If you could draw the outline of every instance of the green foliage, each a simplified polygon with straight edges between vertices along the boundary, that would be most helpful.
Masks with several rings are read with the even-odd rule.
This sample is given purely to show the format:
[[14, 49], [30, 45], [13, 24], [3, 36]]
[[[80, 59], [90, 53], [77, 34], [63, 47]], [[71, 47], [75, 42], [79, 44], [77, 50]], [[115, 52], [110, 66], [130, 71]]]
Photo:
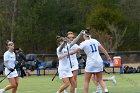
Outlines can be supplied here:
[[[130, 0], [62, 0], [64, 1], [58, 0], [18, 0], [15, 15], [16, 15], [15, 20], [14, 36], [14, 40], [16, 47], [21, 47], [25, 52], [26, 53], [55, 53], [56, 49], [56, 41], [55, 39], [56, 35], [61, 35], [65, 36], [68, 31], [70, 30], [76, 32], [77, 34], [81, 31], [80, 30], [84, 29], [88, 26], [94, 27], [98, 30], [106, 33], [113, 37], [109, 31], [107, 24], [112, 24], [120, 29], [124, 29], [125, 26], [128, 26], [127, 35], [126, 33], [123, 39], [125, 41], [119, 48], [119, 49], [138, 50], [139, 48], [139, 44], [135, 42], [134, 43], [135, 39], [138, 43], [139, 37], [138, 34], [140, 22], [139, 19], [139, 0], [132, 1]], [[10, 37], [12, 24], [11, 26], [12, 20], [13, 2], [8, 0], [0, 0], [0, 46], [2, 50], [1, 55], [5, 50], [4, 45], [6, 40], [11, 38]], [[133, 45], [129, 44], [128, 45], [127, 39], [131, 39], [130, 42], [134, 44]], [[127, 45], [128, 47], [124, 46], [123, 45]]]
[[113, 24], [118, 26], [122, 26], [121, 27], [126, 25], [126, 17], [123, 13], [121, 9], [119, 9], [118, 5], [114, 4], [115, 0], [105, 0], [107, 1], [101, 0], [95, 0], [96, 2], [95, 6], [94, 7], [91, 12], [90, 12], [88, 17], [87, 18], [87, 25], [95, 28], [99, 30], [105, 31], [104, 30], [108, 29], [107, 25], [105, 24]]

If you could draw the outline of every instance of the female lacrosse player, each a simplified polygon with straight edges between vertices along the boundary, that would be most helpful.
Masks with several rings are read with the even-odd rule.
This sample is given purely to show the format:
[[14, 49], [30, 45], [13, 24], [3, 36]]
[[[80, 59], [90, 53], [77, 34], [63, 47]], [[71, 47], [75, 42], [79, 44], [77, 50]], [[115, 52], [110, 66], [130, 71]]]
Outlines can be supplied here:
[[[102, 78], [103, 65], [103, 61], [99, 53], [99, 50], [101, 50], [106, 56], [109, 61], [111, 61], [111, 59], [107, 52], [97, 40], [95, 39], [90, 38], [89, 31], [86, 30], [84, 34], [83, 33], [83, 38], [86, 40], [81, 43], [80, 44], [80, 48], [78, 48], [74, 50], [69, 53], [70, 54], [73, 54], [81, 50], [84, 50], [85, 54], [86, 52], [87, 57], [85, 71], [85, 82], [84, 87], [85, 93], [88, 93], [89, 91], [89, 83], [92, 75], [94, 72], [96, 76], [99, 83], [103, 89], [104, 92], [107, 93], [108, 93], [108, 90], [105, 83]], [[64, 54], [62, 55], [59, 56], [60, 59], [67, 56], [68, 54]]]
[[[76, 87], [75, 85], [76, 89], [75, 87], [75, 93], [77, 93], [77, 82], [78, 68], [78, 61], [76, 55], [76, 53], [72, 55], [70, 55], [71, 64], [72, 68], [71, 66], [73, 75], [75, 81]], [[69, 45], [73, 40], [75, 37], [74, 33], [70, 31], [70, 32], [67, 33], [67, 39]], [[68, 50], [71, 51], [78, 48], [79, 46], [76, 44], [75, 44]], [[64, 90], [64, 93], [67, 93], [67, 90]]]
[[59, 89], [57, 92], [58, 93], [60, 93], [70, 85], [68, 84], [71, 84], [70, 91], [70, 93], [74, 93], [75, 87], [75, 81], [72, 73], [70, 57], [69, 54], [67, 58], [67, 56], [62, 58], [61, 57], [60, 59], [61, 55], [69, 53], [69, 49], [76, 43], [81, 36], [83, 32], [82, 30], [79, 35], [69, 44], [67, 44], [67, 40], [61, 37], [57, 37], [58, 46], [59, 46], [57, 49], [57, 53], [59, 61], [58, 71], [60, 79], [62, 79], [63, 83], [63, 84]]
[[[70, 85], [71, 85], [70, 89], [70, 93], [74, 93], [75, 85], [75, 83], [72, 72], [71, 71], [70, 63], [67, 57], [63, 57], [65, 58], [59, 59], [59, 63], [58, 69], [59, 77], [61, 80], [62, 78], [63, 84], [58, 90], [57, 93], [60, 93], [64, 91], [64, 89], [65, 89]], [[64, 42], [64, 38], [60, 37], [57, 37], [57, 41], [58, 45], [57, 51], [58, 59], [59, 57], [59, 55], [62, 54], [67, 53], [66, 43], [68, 42]]]
[[11, 41], [7, 41], [7, 45], [8, 49], [4, 54], [4, 59], [5, 71], [5, 75], [9, 75], [7, 77], [10, 84], [11, 85], [8, 85], [4, 88], [0, 90], [0, 93], [3, 93], [8, 90], [12, 89], [12, 93], [16, 93], [18, 85], [18, 76], [17, 72], [15, 68], [16, 59], [15, 54], [13, 51], [14, 51], [14, 43]]

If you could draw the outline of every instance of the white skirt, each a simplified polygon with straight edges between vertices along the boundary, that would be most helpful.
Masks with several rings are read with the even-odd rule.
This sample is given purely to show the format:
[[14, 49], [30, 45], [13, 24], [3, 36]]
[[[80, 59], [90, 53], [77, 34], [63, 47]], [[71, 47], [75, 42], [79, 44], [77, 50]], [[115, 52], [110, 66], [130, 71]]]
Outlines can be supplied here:
[[[7, 68], [5, 68], [5, 74], [7, 76], [7, 78], [14, 78], [14, 77], [18, 77], [18, 73], [17, 73], [17, 70], [15, 69], [16, 70], [10, 73], [10, 71]], [[9, 73], [10, 73], [10, 74]], [[9, 74], [9, 75], [8, 74]], [[7, 75], [8, 75], [8, 76]]]
[[74, 76], [73, 75], [70, 69], [66, 70], [58, 69], [59, 77], [61, 79], [66, 78]]
[[79, 69], [78, 64], [74, 64], [73, 66], [72, 64], [72, 71], [77, 70]]
[[91, 63], [87, 63], [85, 68], [85, 72], [92, 72], [90, 73], [102, 72], [103, 70], [103, 63], [101, 62], [96, 63], [98, 62], [89, 62]]

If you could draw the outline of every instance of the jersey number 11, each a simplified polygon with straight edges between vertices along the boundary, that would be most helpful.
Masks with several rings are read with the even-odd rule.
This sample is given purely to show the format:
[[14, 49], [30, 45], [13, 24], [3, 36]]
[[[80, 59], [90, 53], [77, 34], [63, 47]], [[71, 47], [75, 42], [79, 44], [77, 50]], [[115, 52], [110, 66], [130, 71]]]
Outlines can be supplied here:
[[91, 44], [90, 46], [92, 50], [92, 53], [97, 52], [97, 50], [95, 44]]

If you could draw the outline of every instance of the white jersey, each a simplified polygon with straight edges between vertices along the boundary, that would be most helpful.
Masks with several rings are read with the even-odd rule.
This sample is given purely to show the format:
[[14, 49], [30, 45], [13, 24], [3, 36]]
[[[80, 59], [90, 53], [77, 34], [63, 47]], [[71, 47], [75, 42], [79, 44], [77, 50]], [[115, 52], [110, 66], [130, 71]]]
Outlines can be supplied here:
[[[59, 77], [60, 79], [64, 78], [71, 77], [73, 76], [71, 70], [71, 66], [70, 65], [69, 58], [67, 57], [63, 57], [65, 58], [59, 59], [59, 64], [58, 69]], [[60, 53], [58, 50], [59, 50], [59, 46], [57, 49], [57, 55], [64, 54], [64, 53], [68, 53], [67, 50], [67, 49], [65, 46]]]
[[[77, 53], [70, 55], [70, 58], [72, 66], [72, 71], [76, 70], [80, 67], [78, 67], [78, 62], [76, 54]], [[76, 44], [75, 44], [68, 50], [70, 51], [74, 50], [80, 47]]]
[[[7, 61], [7, 64], [9, 67], [14, 69], [16, 61], [16, 57], [14, 52], [11, 53], [10, 51], [6, 51], [4, 54], [4, 62]], [[19, 76], [18, 75], [16, 69], [14, 70], [16, 71], [14, 71], [10, 74], [6, 77], [8, 78], [11, 78]], [[10, 72], [6, 66], [5, 71], [6, 76], [9, 72]]]
[[81, 43], [80, 44], [80, 49], [84, 50], [85, 54], [86, 52], [87, 57], [85, 71], [88, 72], [98, 72], [103, 71], [103, 61], [99, 53], [98, 47], [101, 45], [96, 39], [88, 39], [90, 40], [86, 40]]
[[16, 57], [14, 52], [11, 53], [10, 51], [6, 51], [4, 54], [4, 62], [7, 61], [8, 63], [8, 65], [9, 67], [14, 69], [16, 61]]

